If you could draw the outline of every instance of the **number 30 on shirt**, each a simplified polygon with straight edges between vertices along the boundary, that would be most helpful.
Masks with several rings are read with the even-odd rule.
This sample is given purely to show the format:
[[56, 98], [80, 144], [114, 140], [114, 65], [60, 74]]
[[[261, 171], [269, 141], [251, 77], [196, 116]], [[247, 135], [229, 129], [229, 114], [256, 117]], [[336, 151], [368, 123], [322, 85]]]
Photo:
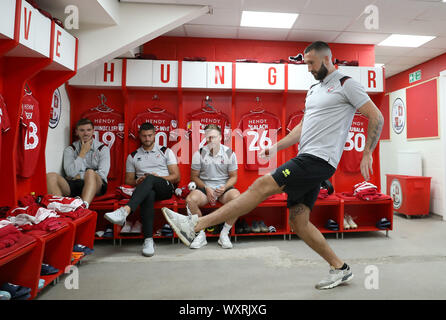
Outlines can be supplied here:
[[349, 131], [345, 146], [344, 147], [344, 151], [350, 151], [354, 149], [358, 152], [362, 152], [363, 151], [365, 147], [366, 139], [365, 135], [362, 133], [357, 133]]

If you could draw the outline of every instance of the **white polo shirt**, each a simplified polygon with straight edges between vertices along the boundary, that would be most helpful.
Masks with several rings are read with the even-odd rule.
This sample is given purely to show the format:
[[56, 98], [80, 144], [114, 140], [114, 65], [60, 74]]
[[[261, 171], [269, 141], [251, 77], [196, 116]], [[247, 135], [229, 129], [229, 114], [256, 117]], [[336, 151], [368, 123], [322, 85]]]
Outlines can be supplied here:
[[192, 163], [191, 168], [194, 170], [200, 171], [199, 178], [208, 186], [212, 188], [216, 188], [226, 183], [229, 178], [229, 173], [238, 169], [236, 154], [227, 146], [220, 144], [219, 152], [215, 155], [211, 155], [210, 151], [207, 145], [195, 152], [192, 158]]
[[164, 177], [169, 175], [168, 166], [169, 165], [177, 164], [177, 160], [173, 152], [170, 148], [160, 147], [156, 144], [150, 151], [143, 150], [145, 149], [142, 146], [135, 151], [128, 155], [126, 163], [126, 172], [135, 172], [137, 179], [145, 175], [143, 174], [150, 173], [155, 173], [160, 176]]
[[327, 76], [319, 83], [311, 87], [306, 96], [301, 138], [299, 144], [299, 154], [306, 153], [314, 155], [327, 161], [331, 165], [336, 168], [340, 160], [352, 121], [356, 110], [365, 104], [370, 98], [367, 94], [364, 87], [354, 79], [346, 77], [336, 70]]

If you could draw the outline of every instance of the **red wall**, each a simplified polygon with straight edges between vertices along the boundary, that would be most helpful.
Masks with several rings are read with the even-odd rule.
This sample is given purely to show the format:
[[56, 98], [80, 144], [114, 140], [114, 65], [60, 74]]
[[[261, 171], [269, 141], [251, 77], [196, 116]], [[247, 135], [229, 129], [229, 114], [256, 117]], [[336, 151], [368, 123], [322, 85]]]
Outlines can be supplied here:
[[380, 138], [380, 140], [390, 140], [390, 116], [389, 111], [390, 113], [389, 106], [389, 97], [388, 95], [383, 98], [380, 108], [380, 112], [381, 111], [384, 118], [384, 124]]
[[437, 137], [439, 136], [438, 128], [437, 89], [437, 79], [426, 82], [417, 86], [411, 87], [406, 90], [407, 120], [407, 138], [410, 139], [414, 138]]
[[[259, 62], [268, 62], [280, 59], [288, 59], [289, 56], [294, 56], [299, 53], [303, 53], [305, 48], [311, 43], [307, 42], [264, 41], [254, 40], [224, 39], [200, 38], [169, 37], [159, 37], [147, 43], [142, 47], [145, 54], [154, 54], [160, 60], [183, 60], [184, 57], [204, 57], [209, 61], [233, 62], [237, 59], [258, 59]], [[336, 58], [340, 60], [358, 60], [360, 66], [375, 66], [374, 45], [346, 44], [329, 44], [333, 54], [333, 59]]]
[[[440, 71], [446, 70], [446, 53], [441, 55], [426, 62], [416, 66], [398, 74], [393, 76], [386, 79], [386, 92], [392, 92], [430, 79], [439, 76]], [[409, 74], [417, 70], [421, 70], [421, 80], [417, 81], [418, 82], [409, 83]]]
[[[386, 79], [386, 93], [388, 93], [405, 88], [407, 88], [406, 100], [407, 112], [407, 138], [438, 137], [438, 127], [439, 123], [438, 118], [438, 102], [437, 81], [430, 81], [423, 83], [428, 80], [438, 77], [440, 72], [446, 69], [446, 54], [444, 54], [418, 65], [405, 71]], [[409, 83], [409, 74], [417, 70], [421, 70], [421, 79], [415, 82]], [[390, 96], [386, 96], [387, 101]], [[391, 104], [392, 102], [386, 101]], [[387, 110], [387, 114], [390, 112]]]

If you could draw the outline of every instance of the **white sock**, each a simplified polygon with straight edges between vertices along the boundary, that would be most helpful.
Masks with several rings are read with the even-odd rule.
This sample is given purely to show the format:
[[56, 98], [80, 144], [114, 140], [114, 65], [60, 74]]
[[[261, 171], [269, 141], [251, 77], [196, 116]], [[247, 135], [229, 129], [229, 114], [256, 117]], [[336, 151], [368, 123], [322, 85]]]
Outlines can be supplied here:
[[228, 234], [232, 226], [226, 223], [225, 223], [221, 231], [221, 233], [223, 233]]

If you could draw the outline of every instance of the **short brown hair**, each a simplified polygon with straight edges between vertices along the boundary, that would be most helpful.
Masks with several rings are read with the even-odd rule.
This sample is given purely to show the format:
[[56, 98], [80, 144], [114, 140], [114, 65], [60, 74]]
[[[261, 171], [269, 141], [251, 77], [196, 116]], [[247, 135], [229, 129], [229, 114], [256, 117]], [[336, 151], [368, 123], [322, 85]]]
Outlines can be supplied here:
[[140, 132], [144, 130], [151, 130], [156, 131], [156, 130], [153, 124], [149, 122], [144, 122], [146, 123], [141, 124], [139, 129], [139, 133]]
[[209, 124], [204, 128], [205, 132], [207, 130], [217, 130], [221, 136], [221, 131], [220, 127], [214, 124]]
[[90, 119], [86, 118], [81, 118], [81, 119], [77, 121], [76, 125], [76, 129], [80, 126], [84, 125], [89, 124], [94, 128], [94, 124], [93, 123]]
[[304, 52], [305, 54], [313, 50], [315, 50], [318, 54], [322, 53], [331, 58], [332, 55], [331, 50], [328, 44], [322, 41], [315, 41], [305, 48]]

